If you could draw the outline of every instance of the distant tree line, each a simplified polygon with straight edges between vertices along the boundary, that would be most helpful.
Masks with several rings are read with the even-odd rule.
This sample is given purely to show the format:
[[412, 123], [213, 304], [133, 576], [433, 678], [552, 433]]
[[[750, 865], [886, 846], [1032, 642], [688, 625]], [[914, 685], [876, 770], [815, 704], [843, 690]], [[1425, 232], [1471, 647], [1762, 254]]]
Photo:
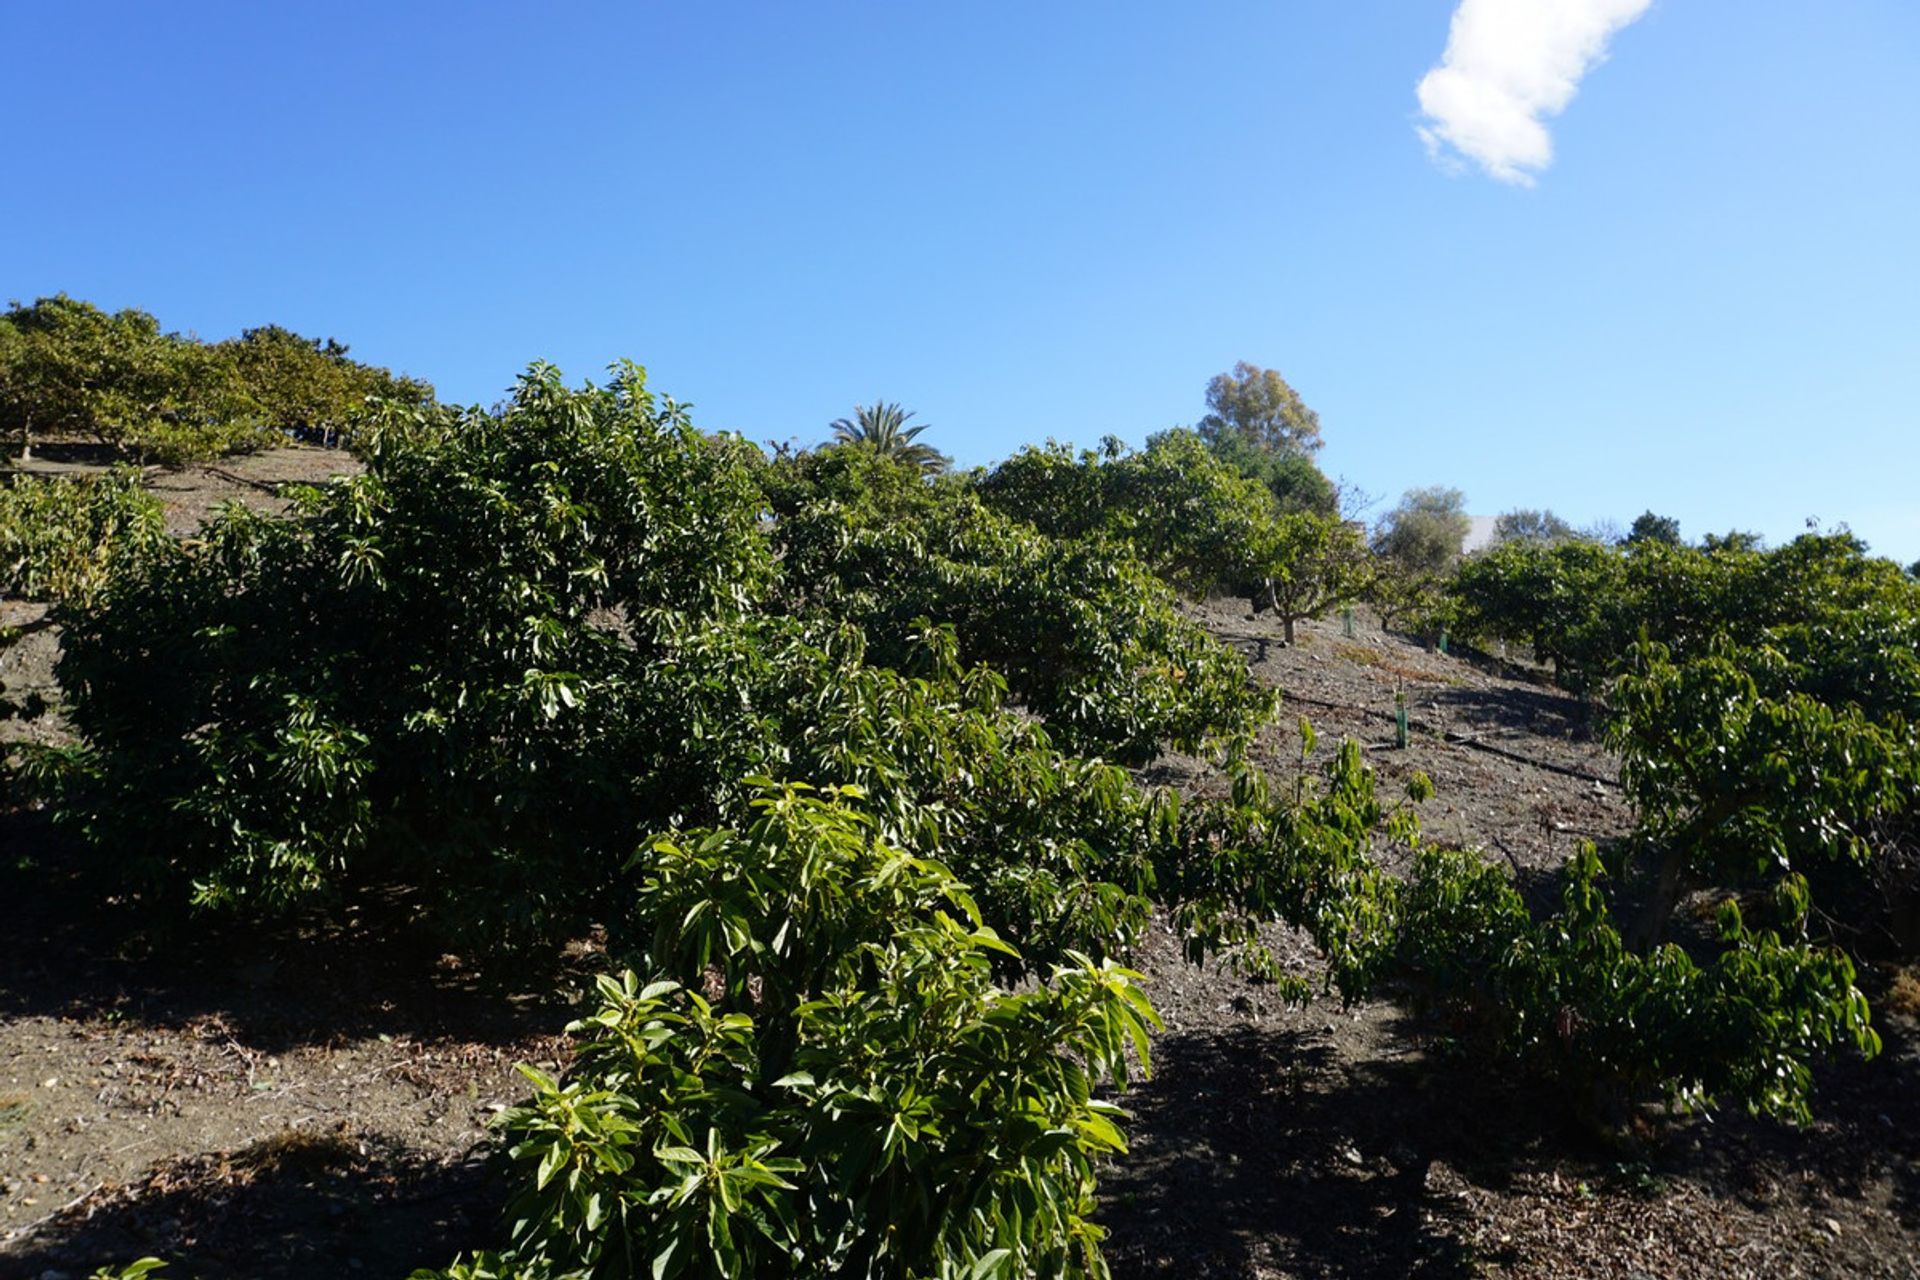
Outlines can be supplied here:
[[313, 340], [275, 324], [249, 329], [236, 338], [215, 342], [164, 330], [154, 316], [134, 308], [112, 312], [62, 294], [25, 304], [14, 302], [0, 318], [0, 436], [28, 458], [36, 439], [81, 437], [116, 447], [135, 459], [173, 463], [262, 447], [290, 436], [338, 444], [373, 397], [423, 407], [434, 400], [430, 384], [349, 359], [347, 347], [331, 338]]

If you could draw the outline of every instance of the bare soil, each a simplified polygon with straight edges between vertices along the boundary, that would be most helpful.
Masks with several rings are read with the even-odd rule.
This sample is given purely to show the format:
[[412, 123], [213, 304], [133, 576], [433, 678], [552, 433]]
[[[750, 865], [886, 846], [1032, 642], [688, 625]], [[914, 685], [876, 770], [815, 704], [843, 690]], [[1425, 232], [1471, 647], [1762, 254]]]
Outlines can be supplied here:
[[304, 922], [273, 931], [235, 929], [153, 940], [135, 903], [92, 899], [80, 854], [25, 814], [3, 827], [10, 853], [32, 860], [7, 872], [0, 922], [0, 1275], [85, 1274], [101, 1262], [159, 1254], [187, 1276], [403, 1275], [489, 1235], [503, 1195], [482, 1158], [487, 1121], [523, 1091], [515, 1062], [560, 1067], [569, 993], [583, 979], [584, 952], [556, 970], [520, 974], [514, 986], [485, 979], [460, 957], [428, 953], [408, 941], [408, 899], [398, 890], [351, 904], [342, 923]]
[[[1840, 1058], [1822, 1071], [1815, 1124], [1804, 1132], [1731, 1114], [1708, 1119], [1658, 1116], [1639, 1138], [1605, 1139], [1585, 1127], [1552, 1090], [1463, 1051], [1399, 999], [1344, 1007], [1335, 995], [1290, 1008], [1257, 983], [1183, 964], [1174, 936], [1159, 930], [1139, 959], [1167, 1027], [1155, 1042], [1155, 1076], [1125, 1099], [1135, 1115], [1132, 1153], [1102, 1184], [1109, 1257], [1116, 1277], [1621, 1277], [1920, 1277], [1920, 1043], [1910, 1014], [1880, 1012], [1885, 1051], [1872, 1063]], [[1558, 871], [1578, 842], [1617, 839], [1631, 828], [1614, 761], [1595, 738], [1588, 706], [1544, 683], [1525, 663], [1442, 655], [1383, 632], [1363, 609], [1350, 636], [1341, 621], [1302, 623], [1294, 647], [1280, 646], [1277, 623], [1247, 615], [1237, 601], [1212, 601], [1192, 611], [1286, 694], [1286, 709], [1311, 720], [1319, 743], [1309, 768], [1347, 737], [1362, 742], [1384, 788], [1424, 771], [1437, 793], [1421, 810], [1427, 838], [1484, 851], [1544, 904], [1557, 890]], [[1302, 735], [1283, 728], [1268, 745], [1270, 771], [1300, 768]], [[1187, 788], [1211, 785], [1200, 761], [1164, 761], [1157, 772]], [[1395, 693], [1409, 701], [1409, 747], [1396, 747]], [[1868, 972], [1863, 979], [1875, 996], [1893, 975]]]
[[[230, 500], [276, 514], [286, 508], [285, 488], [292, 485], [321, 484], [335, 476], [358, 473], [362, 466], [348, 451], [301, 445], [290, 445], [198, 464], [144, 467], [145, 486], [165, 504], [169, 530], [177, 536], [190, 536], [216, 507]], [[86, 440], [36, 440], [32, 457], [24, 465], [15, 460], [1, 464], [8, 471], [33, 475], [94, 474], [124, 460], [115, 449]]]
[[[290, 486], [323, 484], [334, 477], [360, 471], [358, 459], [343, 451], [304, 446], [288, 446], [186, 467], [144, 467], [144, 486], [162, 501], [168, 530], [177, 537], [191, 537], [217, 508], [230, 501], [276, 515], [286, 509]], [[0, 645], [0, 752], [11, 742], [59, 742], [67, 740], [66, 724], [57, 711], [58, 685], [53, 671], [59, 655], [58, 628], [43, 627], [48, 607], [42, 603], [0, 597], [0, 634], [19, 628], [24, 634], [12, 645]], [[84, 440], [35, 441], [33, 458], [23, 466], [16, 461], [0, 466], [0, 474], [81, 475], [97, 473], [123, 460], [114, 449]], [[8, 707], [38, 709], [41, 702], [54, 704], [46, 714], [7, 714]]]
[[[98, 1264], [157, 1253], [182, 1277], [398, 1276], [495, 1238], [504, 1187], [486, 1156], [486, 1121], [522, 1093], [514, 1062], [565, 1065], [560, 1029], [599, 957], [588, 940], [540, 971], [501, 977], [409, 942], [406, 891], [372, 893], [333, 920], [154, 937], [137, 903], [90, 897], [85, 856], [34, 814], [0, 800], [0, 1277], [84, 1276]], [[1880, 1014], [1887, 1050], [1870, 1064], [1842, 1058], [1823, 1070], [1814, 1126], [1802, 1132], [1731, 1116], [1663, 1121], [1629, 1144], [1603, 1142], [1574, 1121], [1550, 1090], [1463, 1052], [1398, 999], [1344, 1007], [1332, 996], [1295, 1008], [1227, 970], [1186, 966], [1170, 933], [1156, 930], [1138, 958], [1166, 1026], [1156, 1039], [1153, 1078], [1131, 1092], [1133, 1151], [1102, 1180], [1109, 1257], [1116, 1277], [1920, 1277], [1920, 1034], [1908, 1014]], [[1241, 648], [1319, 734], [1311, 768], [1345, 736], [1360, 740], [1387, 787], [1425, 771], [1438, 792], [1421, 810], [1430, 837], [1482, 850], [1544, 898], [1575, 842], [1616, 838], [1629, 825], [1615, 770], [1580, 703], [1500, 663], [1432, 653], [1361, 620], [1350, 638], [1338, 621], [1302, 624], [1295, 647], [1232, 601], [1194, 606], [1220, 638]], [[180, 533], [225, 496], [268, 507], [284, 482], [320, 480], [346, 456], [300, 448], [154, 478]], [[44, 715], [0, 723], [0, 739], [58, 740], [55, 631], [16, 645], [0, 665], [8, 693], [37, 688], [53, 702]], [[1221, 782], [1201, 761], [1168, 758], [1148, 777], [1203, 791]], [[1301, 737], [1290, 716], [1264, 746], [1275, 773], [1301, 768]], [[1410, 701], [1411, 745], [1394, 746], [1394, 692]], [[1303, 967], [1314, 961], [1303, 940], [1280, 938]], [[15, 601], [0, 626], [33, 616]], [[1892, 976], [1868, 973], [1872, 995]]]

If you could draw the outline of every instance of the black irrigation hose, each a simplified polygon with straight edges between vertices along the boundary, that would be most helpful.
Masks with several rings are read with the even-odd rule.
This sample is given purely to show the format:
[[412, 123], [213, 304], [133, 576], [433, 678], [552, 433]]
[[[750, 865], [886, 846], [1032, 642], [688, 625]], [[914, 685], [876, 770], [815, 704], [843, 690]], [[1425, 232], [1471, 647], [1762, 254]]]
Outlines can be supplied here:
[[1619, 787], [1618, 780], [1604, 778], [1574, 768], [1536, 760], [1470, 737], [1450, 735], [1447, 740], [1493, 754], [1514, 762], [1603, 786]]
[[286, 484], [295, 482], [281, 481], [260, 481], [241, 476], [212, 465], [200, 464], [199, 469], [211, 475], [237, 485], [252, 487], [261, 492], [277, 497]]

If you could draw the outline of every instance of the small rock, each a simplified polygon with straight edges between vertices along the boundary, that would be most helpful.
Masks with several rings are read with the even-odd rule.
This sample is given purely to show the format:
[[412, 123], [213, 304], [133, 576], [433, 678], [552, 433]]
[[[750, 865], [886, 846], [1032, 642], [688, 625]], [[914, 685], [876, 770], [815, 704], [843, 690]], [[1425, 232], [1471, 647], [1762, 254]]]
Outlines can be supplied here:
[[1829, 1217], [1822, 1220], [1822, 1226], [1837, 1239], [1842, 1233], [1842, 1229], [1840, 1223], [1834, 1218]]
[[1448, 1164], [1435, 1160], [1428, 1166], [1423, 1181], [1423, 1188], [1426, 1193], [1437, 1198], [1456, 1200], [1465, 1198], [1465, 1181]]

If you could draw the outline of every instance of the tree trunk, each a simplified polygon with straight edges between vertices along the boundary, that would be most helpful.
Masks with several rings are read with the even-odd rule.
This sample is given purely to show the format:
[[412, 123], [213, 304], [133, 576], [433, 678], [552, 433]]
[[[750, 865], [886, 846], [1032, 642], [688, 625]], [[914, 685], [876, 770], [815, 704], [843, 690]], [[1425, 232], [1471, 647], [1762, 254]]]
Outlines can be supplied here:
[[1664, 855], [1657, 882], [1628, 940], [1631, 947], [1641, 954], [1648, 954], [1663, 940], [1667, 924], [1685, 889], [1687, 851], [1684, 845], [1675, 844]]
[[1663, 939], [1667, 923], [1680, 899], [1689, 888], [1688, 862], [1700, 843], [1723, 823], [1755, 800], [1755, 793], [1749, 789], [1721, 795], [1698, 811], [1681, 831], [1669, 837], [1657, 883], [1628, 941], [1643, 953], [1650, 951]]

